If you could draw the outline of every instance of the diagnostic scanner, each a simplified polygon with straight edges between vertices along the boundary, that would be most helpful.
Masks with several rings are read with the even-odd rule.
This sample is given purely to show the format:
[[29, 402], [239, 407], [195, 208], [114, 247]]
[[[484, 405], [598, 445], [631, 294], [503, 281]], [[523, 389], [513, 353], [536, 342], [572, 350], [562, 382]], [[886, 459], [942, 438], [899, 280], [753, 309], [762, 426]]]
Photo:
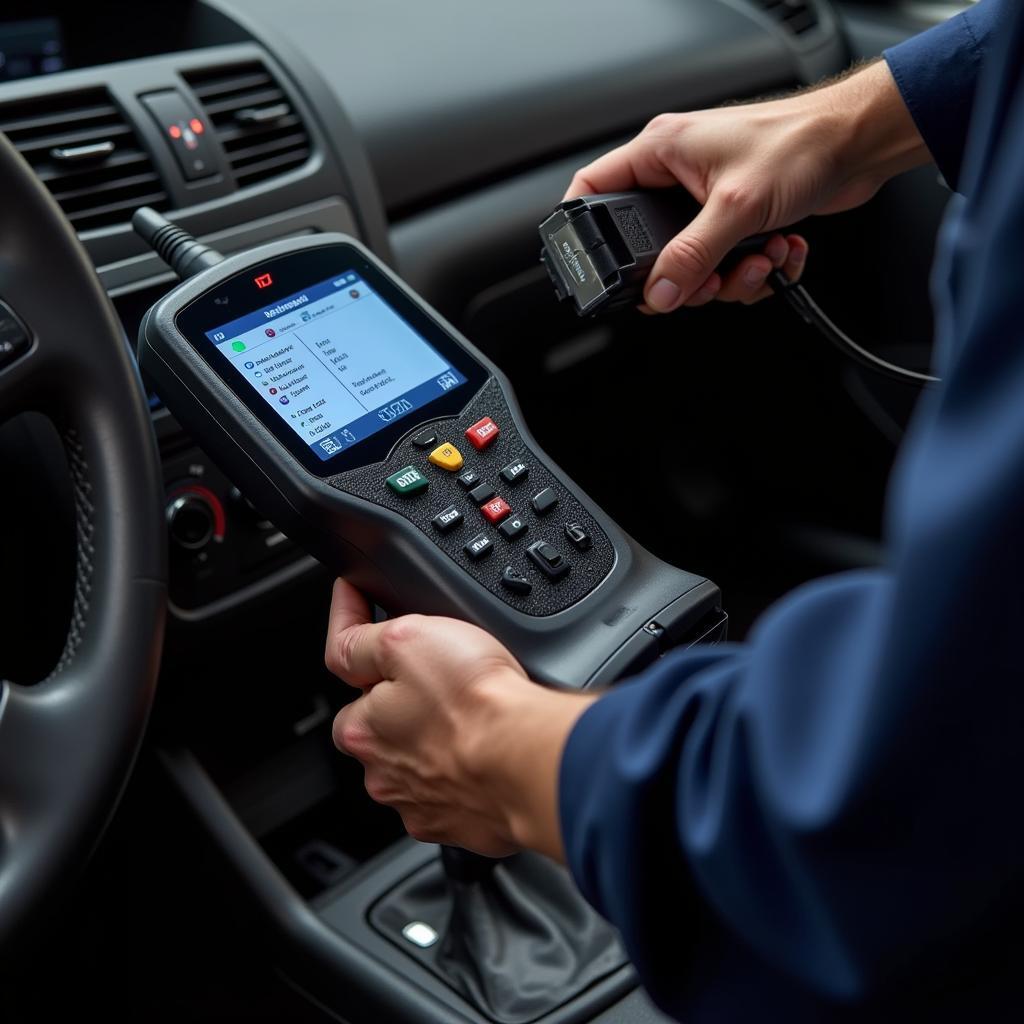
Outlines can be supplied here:
[[[505, 375], [358, 241], [336, 233], [284, 240], [224, 259], [149, 210], [136, 215], [135, 225], [166, 261], [189, 276], [147, 312], [140, 326], [138, 353], [142, 370], [172, 413], [262, 513], [336, 574], [344, 576], [387, 612], [447, 614], [479, 624], [507, 645], [534, 679], [554, 685], [597, 686], [640, 668], [670, 647], [723, 636], [725, 619], [715, 584], [658, 560], [631, 538], [553, 462], [533, 437]], [[641, 487], [624, 472], [622, 486]]]

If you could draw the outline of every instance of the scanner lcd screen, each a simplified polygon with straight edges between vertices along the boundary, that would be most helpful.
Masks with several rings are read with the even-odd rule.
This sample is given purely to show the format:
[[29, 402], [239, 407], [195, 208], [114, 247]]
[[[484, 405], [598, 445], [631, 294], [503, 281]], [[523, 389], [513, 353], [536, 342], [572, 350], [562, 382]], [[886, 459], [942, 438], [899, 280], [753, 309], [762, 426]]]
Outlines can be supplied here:
[[324, 462], [466, 383], [468, 379], [406, 322], [357, 271], [347, 271], [277, 300], [263, 307], [205, 332], [206, 336], [284, 423]]

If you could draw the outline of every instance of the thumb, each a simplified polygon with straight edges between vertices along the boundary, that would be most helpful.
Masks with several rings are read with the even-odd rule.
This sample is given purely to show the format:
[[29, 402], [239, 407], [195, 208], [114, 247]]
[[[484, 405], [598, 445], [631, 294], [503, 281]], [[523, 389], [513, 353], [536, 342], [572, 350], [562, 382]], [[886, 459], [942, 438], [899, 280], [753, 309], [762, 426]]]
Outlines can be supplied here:
[[734, 207], [712, 193], [704, 207], [691, 223], [664, 247], [649, 275], [644, 296], [646, 305], [657, 312], [664, 313], [673, 311], [694, 296], [702, 288], [731, 249], [758, 229]]

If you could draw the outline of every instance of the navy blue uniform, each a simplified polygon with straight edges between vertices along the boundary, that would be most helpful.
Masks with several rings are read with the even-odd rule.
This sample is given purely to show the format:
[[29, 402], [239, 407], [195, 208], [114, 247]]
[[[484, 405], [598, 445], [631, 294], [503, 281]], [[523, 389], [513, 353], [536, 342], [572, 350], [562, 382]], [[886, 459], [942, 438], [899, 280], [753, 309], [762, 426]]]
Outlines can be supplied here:
[[[842, 1003], [919, 1006], [925, 984], [932, 990], [966, 970], [993, 926], [1019, 908], [1024, 855], [1021, 820], [1024, 767], [1024, 3], [984, 0], [970, 12], [885, 54], [903, 95], [945, 177], [959, 192], [944, 226], [933, 281], [938, 327], [936, 369], [946, 383], [923, 398], [895, 471], [887, 501], [887, 567], [850, 573], [805, 585], [768, 611], [745, 644], [678, 653], [589, 707], [571, 734], [560, 771], [560, 807], [567, 858], [582, 891], [620, 930], [644, 984], [662, 1007], [689, 1020], [700, 1020], [718, 971], [715, 1019], [776, 1020], [784, 1000], [781, 978], [801, 979], [792, 989]], [[1019, 991], [1005, 1004], [995, 982], [977, 985], [980, 1020], [1024, 1013]], [[746, 973], [727, 974], [746, 951]], [[774, 992], [766, 1001], [750, 1003], [754, 991]], [[987, 952], [977, 970], [994, 967]]]

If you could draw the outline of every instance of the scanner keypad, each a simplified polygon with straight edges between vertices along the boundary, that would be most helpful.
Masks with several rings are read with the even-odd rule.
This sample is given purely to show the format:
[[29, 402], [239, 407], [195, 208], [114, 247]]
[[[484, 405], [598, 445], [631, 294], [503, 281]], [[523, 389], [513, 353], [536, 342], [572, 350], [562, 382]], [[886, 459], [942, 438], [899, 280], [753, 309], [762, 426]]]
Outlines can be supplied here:
[[[610, 572], [615, 559], [612, 543], [585, 506], [521, 438], [496, 381], [490, 381], [460, 417], [414, 425], [385, 462], [331, 479], [334, 485], [399, 512], [496, 597], [528, 615], [550, 615], [571, 606], [597, 586]], [[414, 480], [410, 471], [425, 481]]]
[[[468, 504], [475, 505], [488, 525], [495, 526], [506, 541], [513, 541], [529, 528], [521, 515], [514, 515], [511, 505], [498, 494], [490, 480], [474, 469], [468, 467], [457, 479], [467, 494]], [[563, 579], [571, 568], [566, 545], [558, 547], [540, 538], [530, 544], [525, 553], [530, 562], [551, 582]], [[460, 510], [457, 505], [450, 505], [431, 518], [432, 525], [442, 534], [463, 526], [468, 519], [472, 527], [475, 517], [471, 509]], [[464, 432], [477, 451], [485, 451], [500, 434], [500, 426], [488, 415]], [[462, 470], [465, 465], [463, 457], [451, 442], [443, 441], [426, 459], [430, 464], [449, 472]], [[505, 565], [498, 580], [505, 589], [520, 596], [530, 595], [534, 585], [516, 563]], [[471, 562], [480, 561], [495, 549], [496, 539], [488, 530], [477, 533], [464, 543], [463, 552]], [[530, 497], [528, 502], [536, 515], [547, 517], [558, 505], [559, 493], [549, 485]], [[498, 479], [513, 487], [528, 478], [529, 467], [524, 458], [517, 458], [500, 469]], [[589, 550], [591, 538], [577, 522], [563, 524], [561, 537], [570, 541], [579, 552]], [[427, 487], [426, 480], [412, 492], [397, 488], [396, 481], [418, 473], [417, 467], [410, 465], [386, 480], [397, 493], [423, 494]], [[411, 439], [414, 447], [423, 448], [424, 436], [436, 437], [433, 431], [422, 431]]]

